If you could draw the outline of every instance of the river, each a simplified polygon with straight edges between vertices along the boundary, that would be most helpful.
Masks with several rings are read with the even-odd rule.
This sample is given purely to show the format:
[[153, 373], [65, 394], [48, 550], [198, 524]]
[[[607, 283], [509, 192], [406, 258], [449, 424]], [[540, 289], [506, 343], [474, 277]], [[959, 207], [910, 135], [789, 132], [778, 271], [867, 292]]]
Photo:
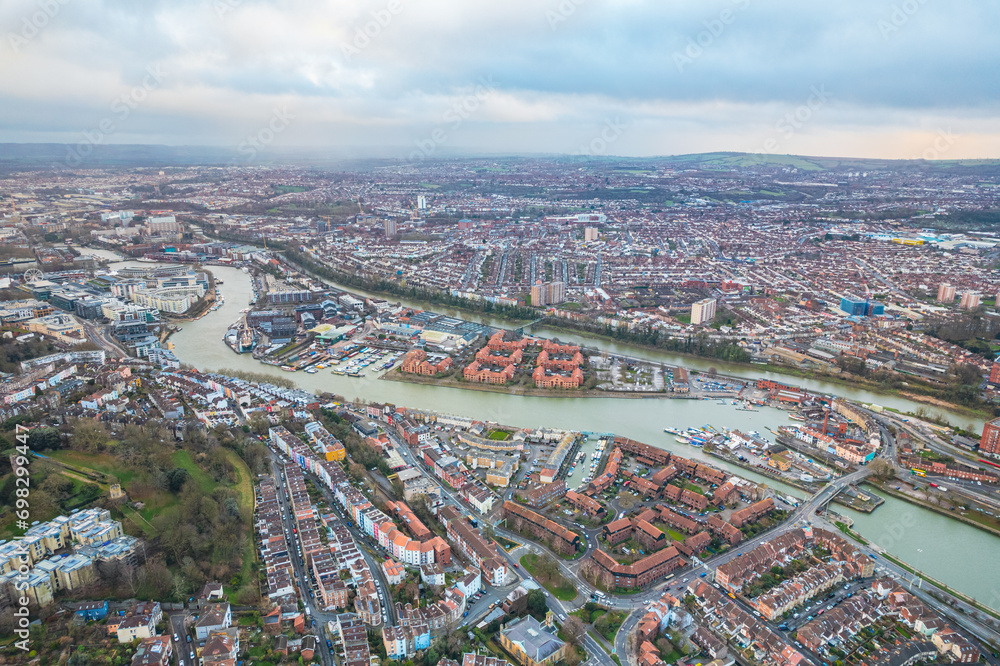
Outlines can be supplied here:
[[[241, 309], [248, 307], [251, 290], [250, 277], [237, 268], [212, 266], [226, 304], [197, 321], [183, 324], [183, 330], [170, 337], [178, 358], [200, 370], [211, 371], [233, 368], [294, 380], [302, 389], [335, 393], [350, 399], [361, 399], [472, 417], [520, 427], [550, 427], [580, 431], [612, 432], [720, 466], [727, 466], [699, 449], [678, 443], [662, 429], [667, 426], [683, 428], [708, 424], [718, 427], [756, 430], [767, 436], [766, 428], [790, 423], [784, 411], [767, 407], [754, 412], [737, 411], [732, 405], [721, 405], [713, 400], [603, 398], [538, 398], [384, 381], [371, 377], [352, 378], [321, 371], [315, 374], [291, 373], [255, 361], [249, 354], [237, 355], [221, 340], [229, 326], [239, 318]], [[858, 532], [914, 566], [982, 602], [1000, 609], [1000, 572], [985, 565], [1000, 548], [1000, 538], [888, 496], [884, 504], [870, 516], [844, 510], [855, 519]], [[728, 367], [705, 360], [682, 357], [595, 340], [561, 331], [549, 332], [560, 339], [584, 341], [612, 351], [696, 368], [713, 366], [726, 373], [751, 378], [753, 369]], [[829, 384], [793, 379], [790, 383], [911, 412], [921, 405], [901, 398], [879, 395]], [[801, 491], [733, 466], [733, 472], [801, 498]], [[117, 258], [110, 252], [89, 251], [109, 260]], [[579, 469], [569, 485], [579, 483], [583, 475]], [[140, 261], [114, 264], [115, 266], [144, 265]], [[593, 438], [585, 450], [593, 450]]]

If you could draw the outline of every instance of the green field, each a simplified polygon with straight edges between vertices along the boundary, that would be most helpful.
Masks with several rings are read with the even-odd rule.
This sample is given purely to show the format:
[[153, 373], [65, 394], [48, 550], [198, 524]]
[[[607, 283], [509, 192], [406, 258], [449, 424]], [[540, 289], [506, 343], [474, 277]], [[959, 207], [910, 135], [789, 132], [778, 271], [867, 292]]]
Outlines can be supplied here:
[[536, 566], [539, 556], [534, 554], [527, 554], [521, 557], [520, 562], [521, 566], [533, 576], [552, 594], [561, 601], [572, 601], [577, 595], [577, 591], [571, 582], [558, 573], [552, 579], [540, 577], [536, 572]]
[[676, 530], [669, 527], [665, 524], [661, 523], [656, 523], [653, 525], [665, 533], [670, 537], [676, 541], [683, 543], [686, 538], [684, 534]]
[[510, 433], [500, 430], [493, 430], [487, 435], [488, 439], [498, 441], [505, 441], [510, 437]]
[[69, 450], [59, 450], [46, 453], [49, 457], [70, 466], [88, 470], [92, 470], [116, 477], [124, 487], [134, 477], [134, 472], [130, 470], [123, 470], [118, 462], [113, 456], [106, 454], [91, 454]]

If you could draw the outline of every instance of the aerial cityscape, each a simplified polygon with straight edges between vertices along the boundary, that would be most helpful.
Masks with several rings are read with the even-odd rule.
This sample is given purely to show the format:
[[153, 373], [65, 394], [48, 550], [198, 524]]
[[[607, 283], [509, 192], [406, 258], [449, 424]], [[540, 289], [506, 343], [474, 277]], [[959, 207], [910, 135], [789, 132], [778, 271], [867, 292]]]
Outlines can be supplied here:
[[1000, 162], [996, 157], [995, 17], [970, 2], [846, 3], [825, 12], [781, 0], [766, 8], [745, 0], [663, 3], [512, 2], [503, 6], [372, 1], [209, 0], [131, 6], [106, 0], [13, 0], [0, 11], [5, 26], [0, 166], [0, 666], [904, 666], [935, 663], [1000, 663], [1000, 574], [990, 564], [1000, 548]]

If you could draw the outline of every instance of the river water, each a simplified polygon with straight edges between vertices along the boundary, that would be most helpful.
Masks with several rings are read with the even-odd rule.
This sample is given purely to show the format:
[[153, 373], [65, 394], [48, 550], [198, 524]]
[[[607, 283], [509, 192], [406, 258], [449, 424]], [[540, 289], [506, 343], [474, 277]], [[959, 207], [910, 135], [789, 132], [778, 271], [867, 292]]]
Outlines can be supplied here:
[[[612, 432], [724, 467], [728, 466], [696, 448], [676, 442], [663, 428], [670, 426], [682, 429], [702, 425], [758, 431], [768, 437], [767, 429], [790, 423], [784, 411], [767, 407], [754, 412], [737, 411], [733, 406], [702, 400], [606, 398], [538, 398], [384, 381], [373, 376], [357, 378], [334, 375], [325, 370], [315, 374], [291, 373], [257, 362], [249, 354], [237, 355], [221, 340], [229, 326], [240, 318], [240, 310], [248, 306], [251, 293], [250, 277], [237, 268], [212, 267], [226, 301], [222, 308], [184, 326], [170, 338], [178, 358], [200, 370], [213, 371], [230, 368], [293, 379], [302, 389], [334, 393], [351, 398], [460, 415], [521, 427], [549, 427], [581, 431]], [[888, 496], [884, 504], [869, 516], [838, 508], [855, 518], [858, 532], [914, 566], [984, 603], [1000, 609], [1000, 570], [986, 565], [1000, 549], [1000, 538]], [[749, 378], [754, 376], [751, 369], [635, 348], [558, 331], [545, 331], [552, 336], [596, 345], [613, 352], [702, 369], [712, 366], [725, 373]], [[788, 383], [908, 411], [915, 411], [920, 405], [907, 400], [809, 380], [790, 379]], [[773, 480], [732, 466], [731, 471], [801, 498], [802, 492]], [[579, 468], [569, 485], [578, 484], [584, 474]], [[106, 259], [116, 259], [110, 252], [90, 251]], [[115, 265], [143, 265], [134, 261]], [[584, 451], [593, 450], [593, 438]]]

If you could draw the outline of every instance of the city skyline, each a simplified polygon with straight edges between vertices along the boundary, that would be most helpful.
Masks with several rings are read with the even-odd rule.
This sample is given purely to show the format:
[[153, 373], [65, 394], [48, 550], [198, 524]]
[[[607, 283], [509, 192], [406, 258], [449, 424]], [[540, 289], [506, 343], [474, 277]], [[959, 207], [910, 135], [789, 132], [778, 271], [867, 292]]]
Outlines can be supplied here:
[[764, 7], [742, 0], [661, 7], [647, 2], [589, 3], [571, 0], [483, 7], [424, 2], [419, 11], [395, 1], [327, 4], [225, 0], [131, 6], [104, 0], [42, 3], [27, 0], [7, 3], [0, 13], [7, 67], [0, 68], [6, 117], [0, 141], [21, 143], [213, 145], [232, 149], [252, 162], [272, 150], [307, 147], [419, 160], [450, 154], [517, 153], [649, 156], [719, 151], [907, 159], [964, 159], [997, 157], [996, 91], [981, 84], [995, 59], [995, 19], [970, 2], [951, 3], [945, 8], [921, 2], [845, 3], [822, 11], [783, 2]]

